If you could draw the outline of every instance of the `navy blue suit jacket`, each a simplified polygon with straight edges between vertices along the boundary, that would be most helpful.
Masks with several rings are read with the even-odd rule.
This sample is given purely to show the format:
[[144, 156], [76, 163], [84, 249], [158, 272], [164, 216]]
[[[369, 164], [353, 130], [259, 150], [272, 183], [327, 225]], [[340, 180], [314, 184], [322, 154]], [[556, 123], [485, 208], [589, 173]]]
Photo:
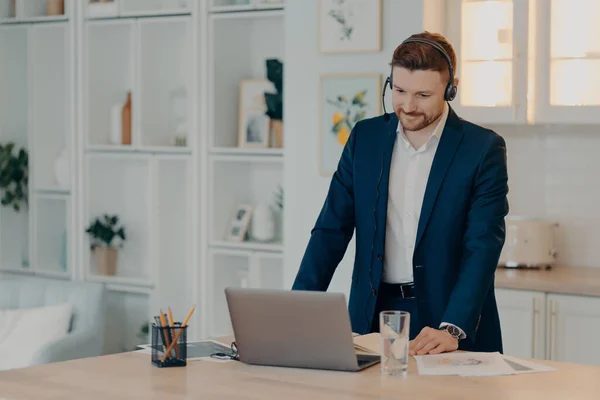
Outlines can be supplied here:
[[[505, 217], [508, 212], [508, 185], [505, 141], [497, 133], [461, 119], [451, 108], [434, 158], [423, 201], [413, 257], [414, 281], [420, 319], [423, 325], [437, 328], [443, 320], [463, 329], [468, 337], [460, 343], [459, 349], [478, 351], [502, 351], [500, 324], [494, 292], [494, 276], [505, 238]], [[349, 303], [349, 312], [353, 331], [364, 334], [369, 331], [373, 319], [378, 288], [382, 276], [390, 166], [398, 121], [392, 112], [387, 120], [382, 116], [363, 120], [356, 124], [344, 148], [326, 198], [313, 230], [292, 289], [301, 290], [326, 291], [354, 233], [356, 237], [356, 248]]]

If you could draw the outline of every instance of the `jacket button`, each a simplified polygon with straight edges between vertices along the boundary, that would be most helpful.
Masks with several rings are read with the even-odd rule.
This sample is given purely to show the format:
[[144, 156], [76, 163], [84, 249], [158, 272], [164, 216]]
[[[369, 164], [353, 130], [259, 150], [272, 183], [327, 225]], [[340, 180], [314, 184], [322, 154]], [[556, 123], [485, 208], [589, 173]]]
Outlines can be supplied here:
[[376, 290], [373, 288], [371, 291], [372, 296], [375, 296], [376, 294]]
[[380, 262], [381, 260], [382, 262], [383, 258], [382, 254], [378, 254], [377, 257]]

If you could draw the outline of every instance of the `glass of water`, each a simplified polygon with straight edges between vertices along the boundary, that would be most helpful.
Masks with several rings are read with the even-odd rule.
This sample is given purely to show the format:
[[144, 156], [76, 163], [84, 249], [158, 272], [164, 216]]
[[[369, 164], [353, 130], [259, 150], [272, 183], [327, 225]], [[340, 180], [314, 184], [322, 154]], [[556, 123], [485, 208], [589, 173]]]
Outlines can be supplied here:
[[408, 368], [410, 313], [403, 311], [381, 311], [380, 316], [381, 356], [381, 372], [390, 375], [405, 375]]

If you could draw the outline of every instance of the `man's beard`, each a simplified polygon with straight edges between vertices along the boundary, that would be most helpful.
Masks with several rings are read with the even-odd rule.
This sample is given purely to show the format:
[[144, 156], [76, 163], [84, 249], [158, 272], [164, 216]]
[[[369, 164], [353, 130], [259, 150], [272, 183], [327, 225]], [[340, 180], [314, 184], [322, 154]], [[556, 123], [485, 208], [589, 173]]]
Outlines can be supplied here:
[[[432, 116], [428, 116], [422, 113], [412, 113], [408, 114], [403, 112], [399, 109], [396, 113], [402, 126], [404, 131], [419, 131], [427, 127], [436, 121], [442, 114], [442, 112], [436, 115]], [[411, 115], [410, 119], [406, 118]]]

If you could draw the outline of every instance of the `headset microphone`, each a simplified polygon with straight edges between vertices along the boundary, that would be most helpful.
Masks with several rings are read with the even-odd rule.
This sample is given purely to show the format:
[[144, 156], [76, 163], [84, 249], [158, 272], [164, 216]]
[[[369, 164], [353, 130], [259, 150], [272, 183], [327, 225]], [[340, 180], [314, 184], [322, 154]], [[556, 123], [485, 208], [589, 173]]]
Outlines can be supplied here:
[[389, 121], [390, 119], [390, 115], [386, 112], [385, 101], [385, 92], [388, 85], [391, 85], [390, 78], [391, 77], [387, 77], [382, 90], [382, 103], [384, 114], [384, 119], [385, 121]]

